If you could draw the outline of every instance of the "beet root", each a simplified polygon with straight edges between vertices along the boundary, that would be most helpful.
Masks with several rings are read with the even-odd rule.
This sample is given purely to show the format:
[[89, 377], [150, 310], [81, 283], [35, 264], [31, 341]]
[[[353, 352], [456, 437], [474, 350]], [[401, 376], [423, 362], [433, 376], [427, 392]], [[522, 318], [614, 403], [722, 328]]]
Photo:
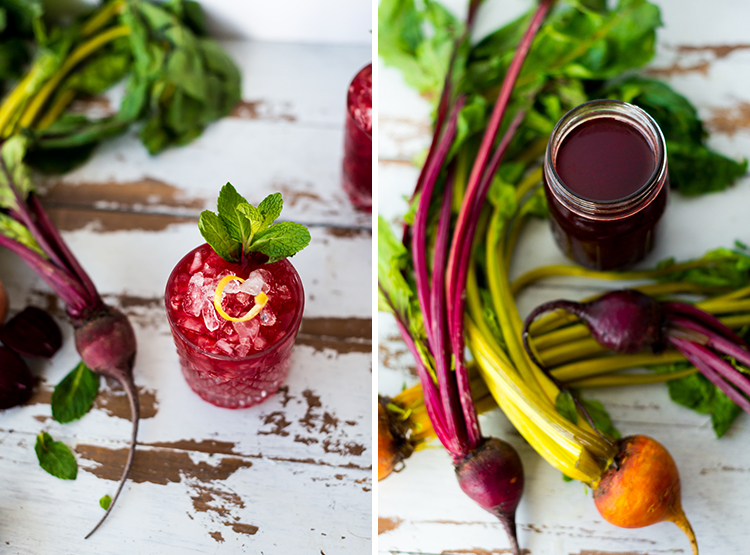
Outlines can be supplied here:
[[99, 527], [111, 512], [129, 474], [134, 458], [140, 412], [139, 400], [132, 373], [136, 350], [136, 338], [132, 327], [126, 316], [117, 309], [104, 305], [100, 310], [89, 316], [86, 320], [74, 322], [76, 347], [84, 363], [94, 372], [116, 380], [122, 385], [128, 398], [131, 410], [132, 432], [129, 453], [117, 490], [109, 506], [101, 519], [86, 537], [90, 537]]
[[1, 281], [0, 282], [0, 326], [4, 322], [8, 312], [8, 300], [6, 291]]
[[678, 469], [669, 452], [659, 443], [648, 436], [636, 435], [623, 438], [618, 443], [618, 453], [612, 467], [605, 472], [594, 494], [595, 505], [603, 518], [614, 525], [626, 528], [638, 528], [665, 521], [673, 522], [682, 529], [690, 541], [694, 555], [698, 555], [698, 548], [695, 536], [681, 505], [681, 489]]
[[523, 492], [524, 480], [523, 465], [517, 452], [510, 444], [497, 438], [484, 438], [477, 449], [454, 465], [459, 485], [463, 491], [481, 507], [494, 515], [504, 524], [510, 540], [512, 551], [515, 555], [520, 555], [516, 531], [515, 514]]
[[562, 309], [581, 318], [590, 331], [593, 338], [606, 349], [623, 354], [634, 354], [648, 351], [659, 352], [665, 348], [666, 342], [664, 335], [665, 315], [660, 303], [649, 296], [635, 290], [615, 290], [587, 303], [581, 303], [563, 300], [546, 303], [536, 308], [527, 318], [523, 335], [527, 338], [529, 325], [541, 314], [558, 309]]
[[7, 409], [25, 403], [30, 398], [33, 388], [33, 377], [28, 367], [22, 358], [7, 347], [0, 346], [0, 409]]
[[403, 425], [394, 418], [394, 414], [386, 408], [387, 400], [379, 397], [378, 410], [378, 480], [382, 480], [392, 473], [403, 460], [409, 457], [414, 450], [413, 446], [407, 438]]
[[0, 325], [0, 339], [5, 345], [21, 355], [46, 358], [50, 358], [62, 347], [62, 333], [56, 322], [46, 311], [34, 306], [29, 306], [9, 320], [5, 325]]

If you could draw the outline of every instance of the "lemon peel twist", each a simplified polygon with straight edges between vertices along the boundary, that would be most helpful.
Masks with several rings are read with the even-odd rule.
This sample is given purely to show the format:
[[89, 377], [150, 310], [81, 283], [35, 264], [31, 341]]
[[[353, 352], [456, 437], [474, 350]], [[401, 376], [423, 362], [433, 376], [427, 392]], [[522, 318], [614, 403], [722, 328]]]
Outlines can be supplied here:
[[214, 306], [219, 315], [226, 320], [234, 322], [242, 322], [251, 320], [259, 314], [267, 303], [268, 299], [267, 293], [262, 292], [254, 297], [255, 304], [248, 313], [243, 316], [238, 318], [228, 315], [221, 306], [222, 294], [224, 289], [229, 282], [237, 280], [241, 283], [245, 281], [242, 277], [230, 275], [221, 279], [217, 285], [214, 295]]

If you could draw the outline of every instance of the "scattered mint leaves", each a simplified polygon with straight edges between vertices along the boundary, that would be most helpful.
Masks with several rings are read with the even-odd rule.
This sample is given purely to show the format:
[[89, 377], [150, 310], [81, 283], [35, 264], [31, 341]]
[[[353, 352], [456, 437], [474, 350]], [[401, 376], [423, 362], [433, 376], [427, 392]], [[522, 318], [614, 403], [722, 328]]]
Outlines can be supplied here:
[[40, 432], [36, 439], [35, 449], [40, 466], [50, 474], [58, 478], [68, 480], [76, 480], [78, 468], [76, 460], [70, 449], [62, 442], [56, 441], [46, 432]]
[[102, 497], [99, 502], [101, 508], [105, 510], [107, 510], [111, 504], [112, 500], [110, 496], [107, 494]]
[[67, 423], [79, 419], [89, 411], [97, 395], [100, 383], [100, 376], [89, 369], [84, 363], [80, 362], [55, 388], [51, 400], [52, 417], [56, 422]]
[[258, 252], [268, 256], [268, 264], [294, 255], [308, 245], [311, 237], [307, 227], [291, 222], [272, 223], [280, 216], [283, 206], [283, 201], [280, 193], [274, 193], [265, 198], [257, 207], [251, 204], [228, 182], [220, 191], [217, 203], [217, 214], [207, 210], [201, 213], [199, 221], [199, 230], [206, 241], [218, 255], [230, 262], [238, 262], [245, 256], [252, 252]]

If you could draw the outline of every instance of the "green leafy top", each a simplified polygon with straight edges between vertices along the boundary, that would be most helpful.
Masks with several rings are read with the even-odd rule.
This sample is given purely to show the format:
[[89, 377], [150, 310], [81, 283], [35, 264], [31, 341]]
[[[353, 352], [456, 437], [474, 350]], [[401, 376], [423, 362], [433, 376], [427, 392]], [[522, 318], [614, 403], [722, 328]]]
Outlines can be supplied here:
[[268, 263], [275, 262], [292, 256], [307, 246], [310, 241], [310, 233], [305, 226], [292, 222], [273, 223], [280, 215], [284, 203], [280, 193], [275, 193], [268, 196], [256, 207], [251, 204], [228, 182], [220, 191], [217, 203], [217, 213], [206, 210], [201, 213], [199, 223], [199, 230], [206, 241], [218, 255], [229, 262], [238, 262], [252, 252], [259, 252], [269, 257]]
[[[504, 121], [510, 122], [519, 110], [527, 112], [503, 164], [512, 164], [522, 158], [526, 165], [540, 155], [555, 124], [568, 110], [588, 100], [599, 98], [616, 98], [638, 105], [654, 117], [666, 137], [671, 186], [684, 194], [693, 195], [723, 190], [747, 172], [747, 161], [735, 161], [711, 150], [705, 143], [706, 133], [692, 104], [663, 82], [629, 75], [631, 71], [647, 64], [655, 55], [656, 31], [662, 24], [658, 6], [647, 0], [620, 0], [613, 6], [603, 0], [559, 0], [546, 19], [535, 40], [525, 62]], [[379, 5], [379, 54], [385, 64], [401, 69], [406, 82], [437, 104], [454, 42], [464, 33], [463, 24], [450, 15], [436, 0], [382, 0]], [[468, 141], [481, 135], [486, 127], [494, 100], [519, 40], [533, 12], [528, 12], [473, 44], [463, 44], [453, 67], [454, 90], [467, 98], [459, 117], [457, 137], [448, 157], [456, 156]]]

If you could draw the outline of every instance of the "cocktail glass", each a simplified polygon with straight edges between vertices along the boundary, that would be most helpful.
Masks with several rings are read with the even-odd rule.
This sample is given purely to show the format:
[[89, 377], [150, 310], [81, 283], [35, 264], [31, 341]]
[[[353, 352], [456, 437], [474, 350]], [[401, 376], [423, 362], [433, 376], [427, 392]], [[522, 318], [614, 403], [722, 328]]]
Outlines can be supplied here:
[[347, 97], [347, 111], [345, 129], [344, 152], [342, 184], [354, 206], [361, 210], [371, 210], [372, 202], [372, 64], [368, 64], [357, 73], [349, 87]]
[[[168, 319], [184, 376], [191, 388], [203, 399], [217, 406], [229, 408], [247, 407], [260, 403], [276, 392], [288, 374], [292, 349], [301, 323], [304, 306], [304, 291], [301, 279], [288, 259], [269, 264], [261, 264], [255, 259], [246, 259], [240, 263], [228, 263], [218, 256], [209, 245], [203, 244], [190, 252], [176, 265], [167, 282], [165, 300]], [[217, 311], [214, 302], [215, 290], [222, 285], [226, 285], [220, 295], [224, 316]], [[240, 321], [254, 309], [257, 315], [248, 320]], [[229, 279], [234, 275], [241, 279]]]

